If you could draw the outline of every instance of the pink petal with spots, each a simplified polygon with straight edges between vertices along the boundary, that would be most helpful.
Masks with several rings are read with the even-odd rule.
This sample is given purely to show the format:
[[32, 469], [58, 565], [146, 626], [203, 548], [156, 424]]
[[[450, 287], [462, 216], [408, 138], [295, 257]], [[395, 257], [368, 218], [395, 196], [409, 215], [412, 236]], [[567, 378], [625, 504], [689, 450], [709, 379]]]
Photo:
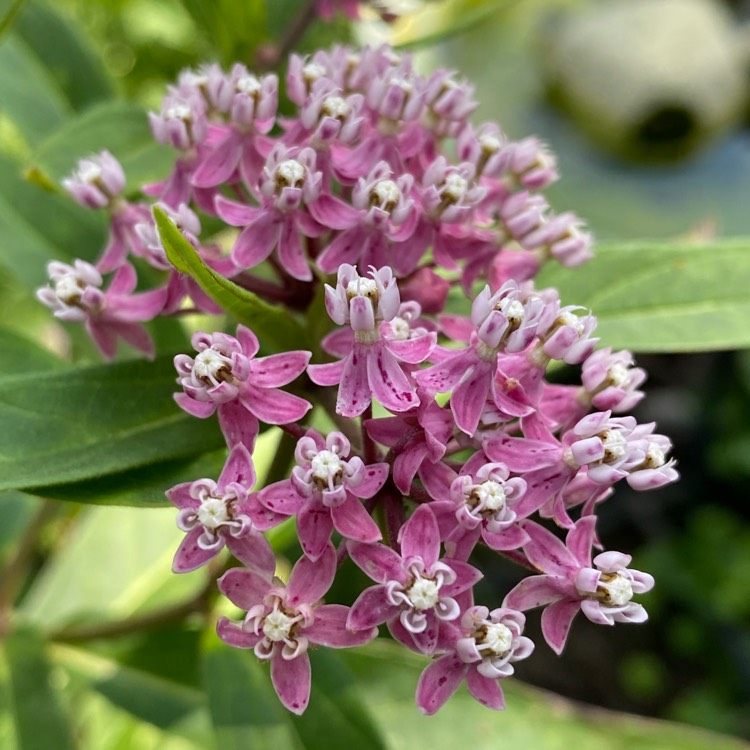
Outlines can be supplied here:
[[373, 396], [384, 406], [393, 411], [400, 412], [407, 411], [419, 405], [419, 399], [415, 392], [413, 387], [404, 373], [395, 356], [384, 346], [376, 346], [367, 354], [367, 380]]
[[303, 351], [293, 351], [285, 353], [277, 354], [255, 359], [250, 362], [250, 377], [254, 385], [265, 388], [273, 388], [286, 385], [299, 376], [306, 368], [311, 356], [311, 352]]
[[187, 573], [200, 567], [216, 556], [223, 546], [221, 545], [214, 549], [208, 550], [201, 548], [198, 544], [199, 537], [203, 534], [204, 530], [202, 526], [198, 525], [197, 527], [188, 532], [178, 548], [173, 559], [172, 570], [176, 573]]
[[364, 543], [373, 543], [379, 541], [382, 537], [379, 527], [365, 509], [360, 501], [352, 495], [347, 493], [347, 499], [340, 505], [331, 508], [331, 517], [334, 527], [343, 537]]
[[285, 271], [295, 278], [304, 281], [310, 281], [313, 277], [308, 260], [303, 249], [299, 230], [295, 222], [291, 219], [286, 219], [282, 226], [279, 242], [278, 259]]
[[468, 668], [455, 654], [448, 654], [431, 663], [420, 675], [416, 693], [416, 701], [419, 708], [424, 714], [431, 715], [438, 711], [456, 691], [463, 680]]
[[218, 586], [220, 590], [230, 601], [241, 609], [247, 611], [261, 602], [272, 586], [270, 578], [252, 570], [241, 568], [232, 568], [223, 575], [218, 581]]
[[232, 250], [232, 257], [237, 266], [244, 269], [252, 268], [267, 259], [278, 243], [281, 234], [282, 228], [278, 215], [272, 210], [261, 215], [250, 225], [244, 229], [239, 235]]
[[316, 562], [305, 556], [301, 557], [294, 565], [287, 586], [287, 601], [292, 607], [302, 603], [313, 603], [319, 600], [329, 589], [333, 581], [336, 570], [336, 552], [332, 544], [328, 544]]
[[459, 593], [471, 588], [480, 580], [483, 578], [483, 574], [479, 570], [465, 562], [454, 559], [443, 558], [443, 562], [451, 568], [456, 574], [456, 580], [450, 584], [444, 584], [440, 590], [441, 595], [452, 597]]
[[562, 579], [546, 575], [524, 577], [506, 596], [503, 602], [503, 607], [507, 607], [521, 611], [524, 611], [555, 602], [567, 596], [571, 591], [571, 587]]
[[197, 499], [193, 498], [190, 494], [190, 489], [193, 483], [191, 482], [185, 482], [174, 486], [165, 492], [166, 497], [179, 509], [192, 508], [198, 507], [200, 503]]
[[351, 608], [341, 605], [334, 604], [318, 606], [315, 610], [315, 618], [313, 624], [304, 630], [304, 635], [309, 638], [311, 642], [334, 648], [346, 648], [361, 645], [368, 642], [377, 636], [377, 629], [373, 627], [368, 629], [362, 629], [355, 632], [347, 628], [347, 619]]
[[365, 589], [354, 603], [349, 612], [346, 625], [349, 630], [369, 632], [373, 628], [397, 616], [400, 608], [390, 603], [387, 598], [385, 586], [380, 585]]
[[505, 463], [511, 471], [518, 472], [533, 471], [552, 466], [560, 462], [562, 457], [562, 449], [558, 442], [550, 443], [522, 438], [515, 438], [504, 435], [498, 435], [484, 440], [483, 445], [486, 455], [493, 461]]
[[255, 483], [256, 478], [250, 453], [245, 445], [240, 443], [233, 446], [230, 452], [226, 462], [218, 479], [217, 485], [220, 489], [224, 489], [228, 484], [234, 482], [239, 484], [247, 489], [251, 489]]
[[225, 643], [236, 648], [247, 649], [254, 648], [257, 643], [263, 638], [262, 634], [258, 635], [244, 631], [241, 626], [225, 617], [220, 617], [217, 623], [217, 634]]
[[307, 369], [308, 375], [315, 385], [327, 386], [336, 385], [340, 383], [345, 366], [347, 360], [342, 360], [337, 362], [315, 365], [309, 365]]
[[257, 388], [252, 385], [246, 385], [241, 392], [240, 399], [241, 403], [261, 421], [271, 424], [285, 424], [298, 421], [308, 412], [312, 405], [304, 399], [289, 393], [271, 388]]
[[239, 400], [235, 400], [224, 403], [218, 405], [218, 417], [220, 426], [229, 447], [242, 443], [252, 452], [259, 430], [259, 424], [257, 418], [245, 408]]
[[428, 333], [428, 334], [414, 338], [401, 341], [390, 341], [387, 345], [388, 349], [396, 355], [401, 360], [410, 364], [419, 364], [423, 362], [427, 359], [437, 343], [437, 333]]
[[311, 671], [309, 657], [306, 652], [291, 660], [284, 660], [279, 649], [271, 658], [271, 677], [274, 688], [282, 704], [291, 712], [300, 715], [305, 711], [309, 701], [311, 686]]
[[383, 584], [389, 581], [397, 581], [405, 584], [409, 576], [403, 572], [401, 557], [391, 548], [380, 544], [363, 544], [349, 541], [347, 546], [350, 556], [357, 566], [373, 580]]
[[596, 516], [591, 515], [581, 518], [570, 531], [566, 539], [566, 545], [578, 562], [583, 567], [591, 567], [592, 563], [591, 558], [591, 549], [596, 540]]
[[467, 687], [472, 696], [480, 703], [489, 708], [496, 710], [502, 710], [506, 707], [503, 692], [498, 680], [489, 678], [482, 675], [474, 668], [469, 668], [467, 675]]
[[358, 223], [360, 214], [360, 211], [338, 199], [330, 195], [323, 194], [315, 201], [309, 204], [308, 209], [313, 217], [321, 224], [329, 229], [342, 230], [346, 230]]
[[297, 516], [297, 530], [300, 543], [305, 554], [313, 560], [317, 560], [326, 549], [333, 529], [333, 525], [330, 513], [330, 509], [323, 505], [319, 498], [312, 498], [299, 512]]
[[520, 525], [530, 538], [530, 542], [524, 546], [524, 551], [531, 563], [544, 572], [555, 576], [568, 577], [574, 576], [580, 566], [573, 555], [562, 542], [552, 533], [534, 522], [526, 521]]
[[283, 514], [289, 516], [297, 514], [307, 499], [298, 494], [289, 480], [283, 480], [267, 486], [258, 494], [258, 501], [274, 512]]
[[370, 464], [365, 467], [362, 481], [357, 486], [347, 485], [347, 490], [360, 499], [368, 499], [381, 489], [388, 477], [389, 471], [389, 465], [386, 463]]
[[465, 433], [471, 436], [475, 434], [491, 388], [493, 375], [493, 367], [492, 363], [478, 362], [469, 376], [460, 381], [451, 394], [450, 405], [457, 426]]
[[426, 568], [430, 568], [438, 560], [440, 552], [440, 536], [437, 521], [428, 505], [420, 505], [402, 528], [399, 534], [399, 541], [401, 545], [402, 557], [405, 561], [411, 557], [418, 557], [423, 559]]
[[336, 407], [336, 412], [346, 417], [356, 417], [363, 413], [370, 404], [372, 396], [368, 379], [367, 361], [369, 353], [366, 348], [355, 344], [351, 353], [345, 361], [340, 381]]
[[235, 557], [242, 563], [269, 578], [273, 576], [276, 564], [275, 556], [270, 545], [263, 535], [257, 531], [253, 530], [239, 538], [229, 535], [225, 535], [226, 545]]
[[191, 398], [185, 393], [177, 393], [172, 395], [178, 406], [188, 413], [198, 418], [206, 418], [212, 415], [216, 409], [216, 404], [213, 402], [202, 402], [195, 399]]
[[413, 447], [408, 448], [401, 453], [397, 455], [393, 465], [393, 473], [394, 481], [399, 491], [406, 495], [410, 492], [412, 483], [417, 472], [426, 458], [428, 453], [428, 449], [426, 444], [423, 442]]

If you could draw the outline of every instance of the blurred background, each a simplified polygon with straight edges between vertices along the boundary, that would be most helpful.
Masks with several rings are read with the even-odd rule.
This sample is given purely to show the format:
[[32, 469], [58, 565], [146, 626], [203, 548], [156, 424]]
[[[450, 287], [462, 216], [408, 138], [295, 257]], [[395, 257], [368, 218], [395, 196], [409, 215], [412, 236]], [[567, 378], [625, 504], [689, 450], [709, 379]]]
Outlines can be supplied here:
[[[480, 105], [473, 122], [497, 121], [511, 139], [537, 133], [557, 155], [562, 178], [547, 195], [557, 211], [574, 210], [601, 240], [750, 238], [750, 4], [735, 0], [411, 0], [363, 10], [361, 22], [314, 22], [295, 44], [300, 52], [339, 42], [376, 44], [386, 40], [414, 54], [419, 69], [452, 68], [474, 84]], [[652, 572], [658, 584], [645, 603], [651, 617], [647, 626], [601, 629], [579, 617], [562, 658], [542, 646], [516, 669], [521, 680], [585, 703], [681, 722], [750, 739], [750, 351], [637, 354], [637, 363], [648, 370], [647, 396], [635, 415], [672, 437], [683, 481], [658, 492], [636, 495], [621, 487], [601, 509], [600, 534], [608, 548], [632, 551], [636, 568]], [[93, 258], [103, 235], [97, 220], [43, 192], [45, 182], [68, 172], [80, 156], [120, 141], [116, 130], [80, 129], [75, 120], [111, 98], [157, 109], [165, 88], [182, 68], [208, 60], [254, 62], [268, 45], [281, 37], [306, 3], [301, 0], [159, 0], [72, 0], [5, 2], [0, 2], [0, 238], [3, 259], [20, 250], [28, 253], [0, 268], [0, 315], [7, 330], [60, 349], [58, 336], [31, 291], [46, 280], [39, 243], [78, 245], [75, 255]], [[95, 642], [87, 654], [65, 644], [65, 627], [126, 617], [201, 594], [198, 578], [170, 576], [168, 562], [177, 539], [172, 510], [85, 508], [66, 503], [46, 512], [44, 532], [25, 554], [28, 566], [18, 599], [23, 620], [62, 632], [48, 677], [87, 722], [79, 737], [85, 747], [207, 747], [211, 741], [189, 707], [200, 678], [197, 651], [203, 636], [199, 622], [184, 618], [149, 632]], [[550, 702], [536, 715], [539, 698], [521, 691], [515, 697], [523, 722], [546, 715], [551, 730], [571, 718], [598, 727], [599, 735], [550, 735], [542, 742], [528, 729], [508, 724], [506, 735], [529, 747], [614, 747], [606, 726], [626, 740], [633, 726]], [[41, 499], [15, 492], [0, 494], [0, 564], [18, 559], [19, 543], [46, 507]], [[370, 706], [408, 723], [416, 710], [395, 705], [385, 667], [353, 660], [348, 668], [373, 682]], [[489, 571], [479, 598], [490, 601], [515, 583], [514, 571], [487, 556], [481, 567]], [[169, 158], [157, 150], [133, 153], [132, 163], [139, 178], [157, 177]], [[648, 740], [634, 733], [628, 747], [687, 747], [687, 735]], [[39, 201], [49, 201], [48, 226], [27, 227]], [[96, 361], [85, 342], [74, 338], [69, 347], [78, 362]], [[83, 151], [57, 148], [78, 129]], [[11, 718], [0, 719], [0, 740], [14, 736]], [[353, 598], [359, 579], [332, 593]], [[530, 634], [538, 643], [538, 613], [530, 615]], [[265, 442], [266, 460], [270, 464], [278, 435]], [[107, 570], [100, 575], [89, 566], [98, 557]], [[383, 22], [384, 7], [404, 14]], [[0, 690], [0, 710], [13, 700]], [[696, 735], [695, 748], [708, 746], [709, 740]], [[110, 562], [113, 548], [128, 559]], [[137, 110], [123, 108], [123, 122]]]

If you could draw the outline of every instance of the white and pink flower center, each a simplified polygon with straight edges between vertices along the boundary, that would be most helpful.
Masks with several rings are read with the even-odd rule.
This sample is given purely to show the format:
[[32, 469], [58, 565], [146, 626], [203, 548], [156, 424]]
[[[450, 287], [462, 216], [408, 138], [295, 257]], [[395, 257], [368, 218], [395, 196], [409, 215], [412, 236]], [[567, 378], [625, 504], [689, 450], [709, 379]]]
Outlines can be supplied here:
[[279, 188], [291, 187], [296, 188], [301, 187], [307, 172], [305, 166], [295, 159], [288, 159], [281, 162], [276, 169], [276, 183]]
[[397, 184], [393, 180], [387, 179], [377, 181], [370, 191], [370, 198], [371, 204], [375, 205], [382, 210], [390, 213], [397, 206], [401, 199], [401, 192]]
[[504, 656], [512, 649], [513, 643], [513, 632], [505, 625], [501, 623], [497, 623], [487, 622], [482, 630], [481, 638], [477, 638], [477, 645], [480, 650], [486, 649], [496, 656]]
[[489, 480], [478, 485], [474, 485], [471, 492], [470, 499], [474, 501], [476, 509], [489, 511], [493, 514], [506, 508], [507, 498], [506, 493], [502, 484], [493, 480]]
[[289, 641], [291, 638], [292, 627], [302, 618], [298, 615], [294, 618], [276, 607], [264, 617], [262, 626], [263, 632], [266, 638], [273, 642]]
[[231, 371], [231, 361], [224, 355], [211, 347], [197, 354], [194, 361], [193, 370], [195, 377], [205, 382], [216, 383], [226, 374]]
[[79, 276], [74, 273], [68, 273], [58, 278], [55, 282], [55, 293], [59, 300], [68, 305], [75, 305], [80, 301], [82, 293], [85, 288], [85, 283]]
[[218, 497], [209, 495], [202, 499], [197, 514], [199, 523], [207, 530], [213, 531], [232, 520], [231, 513], [228, 503], [224, 497]]
[[437, 604], [440, 598], [439, 594], [442, 581], [437, 581], [432, 579], [417, 577], [412, 585], [405, 592], [408, 599], [411, 604], [416, 610], [423, 611], [433, 609]]
[[235, 88], [237, 92], [252, 97], [257, 97], [260, 93], [262, 88], [259, 80], [254, 75], [243, 75], [235, 82]]
[[612, 573], [603, 573], [600, 577], [596, 593], [605, 605], [619, 607], [624, 606], [630, 602], [633, 596], [632, 580], [620, 571]]
[[627, 440], [620, 430], [606, 430], [599, 435], [604, 452], [603, 461], [606, 463], [616, 462], [625, 456], [628, 448]]
[[340, 482], [343, 475], [345, 462], [334, 452], [327, 450], [323, 450], [311, 456], [310, 463], [312, 471], [312, 477], [316, 484], [331, 488], [336, 484]]

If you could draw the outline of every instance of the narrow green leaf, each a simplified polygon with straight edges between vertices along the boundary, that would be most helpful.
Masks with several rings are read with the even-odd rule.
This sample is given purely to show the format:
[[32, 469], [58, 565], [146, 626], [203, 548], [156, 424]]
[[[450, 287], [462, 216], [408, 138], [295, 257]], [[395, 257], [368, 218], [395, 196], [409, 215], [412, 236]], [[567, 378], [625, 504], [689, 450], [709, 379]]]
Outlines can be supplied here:
[[693, 245], [684, 243], [647, 241], [600, 245], [592, 262], [578, 268], [566, 269], [552, 264], [544, 269], [537, 283], [538, 287], [555, 286], [559, 288], [563, 303], [585, 306], [598, 317], [597, 334], [607, 346], [625, 347], [638, 352], [686, 352], [750, 347], [750, 238], [721, 240], [709, 244]]
[[6, 640], [6, 656], [9, 664], [18, 750], [73, 750], [74, 745], [69, 724], [50, 681], [50, 670], [44, 640], [31, 631], [17, 631]]
[[199, 256], [195, 249], [163, 211], [155, 209], [154, 214], [161, 238], [170, 262], [181, 272], [189, 275], [196, 280], [207, 294], [240, 322], [251, 328], [264, 345], [277, 351], [294, 349], [302, 345], [305, 339], [304, 330], [295, 318], [283, 308], [274, 306], [262, 300], [254, 294], [238, 286], [206, 265]]
[[82, 113], [69, 119], [42, 142], [34, 158], [35, 164], [57, 181], [73, 170], [79, 159], [105, 149], [110, 151], [123, 164], [130, 190], [138, 190], [142, 184], [164, 178], [170, 171], [175, 159], [174, 151], [155, 142], [149, 128], [146, 112], [139, 106], [129, 102], [113, 101], [93, 106]]
[[171, 399], [175, 388], [173, 367], [168, 357], [153, 362], [133, 361], [55, 373], [37, 373], [1, 378], [0, 423], [13, 425], [13, 429], [0, 431], [0, 489], [22, 489], [85, 480], [177, 458], [195, 456], [221, 447], [224, 442], [215, 420], [198, 420], [182, 412]]
[[258, 661], [252, 652], [239, 651], [214, 643], [204, 656], [203, 665], [203, 680], [218, 746], [225, 750], [247, 750], [251, 748], [292, 748], [299, 747], [289, 720], [272, 689], [268, 672]]
[[33, 50], [12, 30], [0, 40], [0, 117], [6, 117], [14, 124], [27, 143], [32, 146], [36, 145], [40, 140], [60, 126], [70, 112], [70, 106], [54, 80], [38, 59]]
[[146, 507], [166, 507], [172, 505], [165, 497], [165, 490], [179, 483], [204, 477], [217, 478], [226, 460], [226, 449], [220, 449], [189, 459], [179, 459], [136, 468], [128, 471], [86, 481], [55, 485], [35, 488], [32, 492], [42, 497], [58, 500], [97, 505], [116, 505]]
[[98, 59], [85, 35], [81, 34], [74, 25], [47, 5], [36, 3], [26, 5], [16, 19], [14, 30], [31, 48], [56, 82], [74, 109], [80, 110], [98, 101], [113, 97], [115, 93], [111, 79], [107, 76], [104, 64]]

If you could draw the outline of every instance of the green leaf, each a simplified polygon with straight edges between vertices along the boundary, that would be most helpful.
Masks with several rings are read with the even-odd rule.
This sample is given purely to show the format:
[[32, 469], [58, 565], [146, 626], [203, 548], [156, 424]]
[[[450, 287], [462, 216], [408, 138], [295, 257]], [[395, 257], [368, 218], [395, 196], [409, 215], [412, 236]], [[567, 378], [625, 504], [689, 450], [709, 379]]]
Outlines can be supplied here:
[[240, 322], [250, 327], [264, 345], [278, 351], [290, 350], [299, 347], [305, 339], [304, 329], [290, 313], [280, 307], [274, 306], [262, 300], [254, 294], [238, 286], [206, 265], [190, 243], [162, 210], [155, 209], [154, 213], [160, 236], [170, 262], [181, 272], [190, 275], [212, 299]]
[[36, 54], [74, 109], [80, 110], [98, 101], [113, 97], [115, 93], [112, 82], [103, 63], [95, 54], [86, 36], [80, 33], [76, 26], [47, 6], [37, 3], [27, 3], [15, 21], [14, 30]]
[[217, 743], [224, 750], [246, 750], [250, 748], [299, 748], [291, 725], [271, 686], [268, 670], [263, 668], [253, 653], [229, 649], [222, 644], [216, 644], [205, 654], [203, 664], [204, 684]]
[[138, 105], [127, 102], [114, 101], [100, 104], [90, 108], [78, 116], [70, 118], [41, 144], [33, 161], [55, 180], [59, 180], [72, 171], [79, 159], [106, 149], [110, 151], [123, 165], [131, 192], [140, 189], [142, 184], [166, 177], [175, 161], [175, 156], [172, 150], [155, 142], [151, 133], [145, 111]]
[[56, 662], [85, 680], [91, 688], [107, 698], [110, 702], [142, 720], [164, 729], [171, 729], [206, 707], [206, 696], [198, 690], [157, 676], [144, 671], [124, 666], [113, 660], [73, 647], [59, 645], [54, 647], [53, 654]]
[[71, 111], [68, 103], [48, 70], [44, 68], [32, 49], [14, 31], [0, 39], [0, 119], [6, 118], [12, 123], [28, 145], [34, 146], [44, 137], [62, 124]]
[[174, 404], [174, 369], [168, 357], [153, 362], [133, 361], [55, 373], [38, 373], [1, 378], [0, 421], [14, 428], [0, 432], [0, 490], [30, 488], [89, 479], [173, 459], [198, 455], [221, 447], [225, 443], [214, 419], [199, 420], [186, 414]]
[[8, 375], [17, 375], [21, 371], [26, 374], [41, 371], [58, 370], [66, 366], [65, 362], [47, 350], [40, 347], [37, 343], [4, 328], [0, 328], [0, 350], [4, 354], [0, 360], [0, 377]]
[[638, 352], [686, 352], [750, 347], [750, 238], [717, 241], [710, 244], [692, 245], [684, 243], [646, 241], [598, 246], [596, 257], [584, 266], [567, 269], [551, 264], [544, 269], [537, 282], [538, 287], [557, 286], [564, 304], [581, 305], [590, 309], [598, 319], [597, 335], [601, 337], [602, 344], [616, 348], [625, 347]]
[[79, 624], [116, 620], [178, 604], [194, 597], [205, 582], [202, 574], [177, 576], [171, 573], [172, 557], [185, 534], [175, 526], [176, 510], [172, 508], [87, 507], [79, 515], [64, 542], [50, 557], [23, 600], [20, 608], [25, 619], [45, 629], [58, 629]]
[[87, 481], [41, 487], [35, 488], [32, 492], [44, 498], [96, 505], [110, 505], [148, 507], [172, 507], [165, 495], [165, 490], [178, 483], [204, 477], [218, 477], [226, 460], [226, 450], [222, 448], [188, 460], [182, 459], [159, 463]]
[[9, 666], [18, 750], [73, 750], [74, 746], [70, 726], [50, 681], [50, 671], [44, 640], [30, 631], [17, 631], [6, 640], [6, 656]]
[[392, 642], [378, 640], [361, 649], [341, 652], [344, 660], [367, 685], [368, 707], [377, 719], [391, 750], [407, 750], [427, 746], [432, 750], [454, 750], [463, 746], [475, 750], [496, 750], [499, 746], [516, 750], [568, 750], [572, 748], [579, 750], [664, 750], [668, 748], [683, 750], [742, 750], [746, 744], [732, 738], [676, 724], [579, 705], [562, 698], [509, 679], [502, 681], [506, 699], [506, 710], [500, 713], [487, 709], [472, 698], [463, 686], [435, 716], [427, 717], [420, 714], [414, 702], [414, 694], [420, 673], [430, 662]]
[[348, 672], [337, 655], [329, 650], [312, 652], [313, 682], [310, 703], [303, 716], [297, 717], [283, 708], [273, 690], [267, 664], [261, 664], [252, 652], [232, 650], [214, 641], [204, 657], [204, 681], [219, 746], [241, 750], [248, 747], [297, 747], [312, 750], [323, 747], [333, 750], [383, 750], [385, 744], [359, 697]]

